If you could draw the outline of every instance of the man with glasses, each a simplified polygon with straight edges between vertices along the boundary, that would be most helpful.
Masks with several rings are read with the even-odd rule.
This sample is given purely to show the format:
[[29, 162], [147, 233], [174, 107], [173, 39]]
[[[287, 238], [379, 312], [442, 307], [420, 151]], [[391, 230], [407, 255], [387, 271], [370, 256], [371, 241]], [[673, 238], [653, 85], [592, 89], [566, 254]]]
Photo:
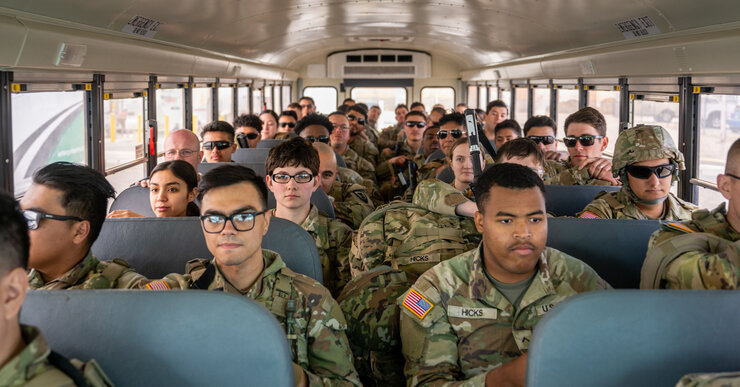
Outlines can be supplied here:
[[402, 140], [400, 136], [402, 132], [406, 115], [409, 111], [406, 105], [400, 103], [395, 109], [395, 118], [398, 124], [383, 128], [379, 137], [377, 146], [380, 151], [384, 150], [386, 148], [393, 148], [397, 142]]
[[165, 161], [182, 160], [191, 164], [197, 172], [197, 167], [203, 156], [203, 151], [199, 150], [200, 142], [196, 134], [191, 131], [186, 129], [180, 129], [172, 132], [165, 138], [164, 145], [164, 153]]
[[350, 133], [349, 146], [361, 157], [369, 161], [373, 166], [377, 166], [379, 161], [379, 153], [377, 148], [368, 138], [367, 134], [365, 133], [366, 129], [365, 124], [367, 120], [367, 111], [361, 106], [356, 105], [348, 108], [347, 116], [350, 124]]
[[240, 148], [256, 148], [257, 145], [262, 138], [261, 129], [263, 124], [259, 117], [254, 114], [244, 114], [237, 117], [234, 122], [234, 125], [237, 142]]
[[[186, 275], [170, 274], [163, 279], [150, 284], [155, 290], [176, 289], [190, 289], [215, 290], [246, 297], [263, 305], [276, 317], [286, 331], [291, 352], [296, 385], [359, 385], [359, 378], [354, 368], [348, 342], [345, 335], [346, 323], [339, 306], [326, 289], [317, 281], [288, 269], [278, 253], [261, 248], [262, 240], [269, 227], [270, 213], [267, 209], [267, 191], [264, 181], [249, 168], [232, 164], [215, 168], [204, 175], [199, 184], [198, 197], [201, 202], [201, 222], [207, 247], [213, 255], [213, 260], [196, 260], [188, 262]], [[294, 139], [304, 144], [303, 139]]]
[[238, 145], [234, 143], [235, 135], [235, 131], [232, 125], [224, 121], [213, 121], [203, 127], [200, 134], [202, 139], [202, 146], [205, 162], [211, 163], [222, 162], [230, 162], [232, 156]]
[[[318, 153], [308, 142], [301, 138], [295, 138], [286, 141], [272, 148], [266, 160], [267, 186], [274, 194], [276, 202], [276, 208], [271, 215], [292, 221], [308, 231], [315, 241], [322, 264], [324, 284], [335, 296], [339, 294], [344, 286], [351, 278], [348, 260], [351, 244], [352, 230], [340, 221], [331, 219], [310, 203], [311, 194], [321, 186], [321, 177], [318, 173], [320, 164]], [[311, 119], [311, 114], [302, 120]]]
[[368, 161], [360, 156], [347, 145], [350, 138], [350, 124], [347, 116], [343, 113], [337, 111], [330, 114], [328, 118], [332, 125], [333, 129], [330, 135], [330, 143], [335, 152], [342, 156], [347, 167], [359, 173], [362, 177], [375, 182], [375, 167]]
[[300, 119], [310, 114], [316, 113], [316, 106], [314, 101], [312, 97], [307, 96], [303, 96], [299, 101], [299, 105], [301, 110]]
[[683, 201], [670, 192], [672, 184], [678, 180], [679, 170], [685, 170], [684, 156], [676, 147], [669, 133], [660, 126], [639, 125], [621, 132], [616, 142], [612, 170], [615, 177], [619, 177], [624, 186], [617, 192], [602, 192], [579, 214], [579, 218], [687, 220], [691, 219], [691, 212], [698, 209], [695, 205]]
[[278, 132], [274, 138], [276, 139], [283, 140], [292, 137], [295, 133], [294, 129], [298, 120], [296, 113], [294, 111], [286, 110], [279, 115], [278, 121]]
[[57, 162], [41, 168], [33, 175], [33, 182], [19, 203], [27, 222], [31, 244], [28, 267], [29, 288], [34, 289], [54, 290], [59, 289], [88, 289], [137, 288], [147, 280], [136, 272], [122, 259], [102, 262], [93, 256], [90, 249], [99, 234], [106, 216], [108, 201], [116, 192], [103, 175], [89, 167], [63, 162]]
[[424, 131], [427, 126], [427, 121], [426, 116], [423, 112], [415, 111], [411, 111], [406, 116], [404, 127], [405, 140], [396, 144], [394, 150], [388, 149], [384, 150], [379, 164], [376, 170], [376, 174], [380, 187], [380, 191], [386, 201], [390, 201], [396, 196], [403, 195], [406, 190], [411, 186], [410, 174], [408, 168], [410, 163], [416, 164], [411, 168], [416, 169], [423, 164], [425, 158], [419, 152], [421, 145]]
[[692, 213], [691, 220], [681, 222], [662, 222], [661, 229], [653, 234], [650, 240], [646, 259], [642, 269], [641, 288], [696, 289], [738, 289], [740, 285], [740, 242], [740, 181], [740, 140], [736, 140], [728, 151], [724, 173], [717, 176], [717, 184], [719, 191], [728, 202], [727, 206], [723, 201], [715, 210], [699, 210]]
[[525, 123], [523, 129], [524, 136], [536, 143], [543, 153], [546, 160], [545, 165], [546, 172], [544, 178], [546, 181], [555, 175], [559, 162], [565, 162], [567, 159], [567, 152], [563, 151], [557, 151], [557, 127], [555, 121], [551, 118], [547, 116], [532, 116]]

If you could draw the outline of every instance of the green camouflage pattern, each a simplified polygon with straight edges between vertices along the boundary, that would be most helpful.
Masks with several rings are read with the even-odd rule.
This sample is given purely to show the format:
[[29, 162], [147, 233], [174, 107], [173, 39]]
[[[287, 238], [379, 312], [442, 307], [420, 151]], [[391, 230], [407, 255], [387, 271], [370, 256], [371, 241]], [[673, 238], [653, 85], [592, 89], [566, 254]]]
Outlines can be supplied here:
[[682, 377], [676, 385], [676, 387], [740, 387], [740, 372], [727, 372], [725, 373], [690, 374], [689, 374]]
[[430, 179], [420, 182], [412, 198], [412, 203], [433, 212], [448, 216], [457, 216], [455, 210], [458, 205], [470, 200], [470, 196], [465, 193], [458, 190], [451, 185], [437, 179]]
[[29, 288], [43, 290], [82, 289], [131, 289], [138, 288], [149, 280], [135, 272], [125, 260], [118, 258], [111, 261], [100, 261], [92, 255], [91, 250], [79, 263], [58, 278], [50, 281], [45, 281], [38, 270], [32, 269], [28, 272]]
[[376, 129], [371, 126], [367, 124], [366, 123], [364, 133], [372, 144], [377, 146], [379, 135], [379, 134]]
[[[643, 268], [641, 287], [648, 287], [647, 277], [660, 276], [661, 283], [660, 287], [671, 289], [737, 289], [740, 276], [740, 235], [726, 220], [724, 202], [720, 206], [711, 211], [703, 209], [693, 212], [691, 220], [682, 222], [663, 222], [660, 229], [651, 235], [647, 256]], [[646, 270], [662, 260], [670, 261], [663, 272], [652, 274]]]
[[[387, 148], [381, 155], [380, 162], [376, 168], [376, 176], [379, 183], [379, 191], [386, 202], [402, 197], [407, 188], [403, 187], [401, 182], [396, 175], [397, 167], [389, 163], [388, 160], [397, 156], [405, 156], [417, 164], [417, 168], [424, 164], [425, 158], [422, 154], [415, 153], [405, 141], [398, 149], [397, 154]], [[408, 168], [403, 168], [403, 175], [408, 185], [411, 182]]]
[[595, 178], [590, 175], [587, 166], [580, 170], [569, 162], [563, 164], [559, 163], [548, 163], [549, 172], [546, 168], [546, 171], [551, 177], [544, 179], [545, 184], [556, 185], [611, 185], [610, 181]]
[[542, 177], [543, 181], [547, 182], [557, 175], [559, 169], [562, 164], [560, 162], [553, 160], [545, 160], [545, 164], [544, 167], [545, 173]]
[[378, 165], [379, 153], [378, 149], [372, 143], [365, 139], [360, 136], [356, 136], [352, 142], [348, 144], [350, 148], [356, 152], [360, 156], [368, 161], [374, 166]]
[[344, 160], [347, 167], [348, 168], [356, 172], [366, 179], [375, 180], [375, 166], [365, 159], [361, 157], [353, 150], [349, 147], [347, 147], [343, 155], [341, 155]]
[[361, 225], [353, 242], [350, 258], [350, 264], [353, 277], [382, 265], [386, 265], [413, 275], [419, 275], [436, 264], [473, 248], [480, 243], [481, 236], [476, 229], [471, 218], [441, 215], [413, 204], [398, 201], [378, 209], [369, 215]]
[[377, 148], [382, 151], [384, 149], [388, 148], [393, 149], [398, 142], [402, 140], [402, 134], [403, 124], [398, 124], [396, 125], [390, 126], [383, 129], [382, 130], [378, 138], [377, 144]]
[[299, 225], [309, 233], [314, 240], [317, 248], [322, 266], [324, 284], [334, 296], [338, 295], [343, 287], [351, 278], [349, 263], [349, 254], [352, 242], [352, 229], [340, 221], [332, 219], [322, 213], [312, 204], [307, 218]]
[[[419, 185], [425, 180], [431, 179], [435, 179], [439, 171], [446, 166], [447, 166], [446, 159], [434, 159], [424, 164], [419, 166], [416, 173], [417, 177], [417, 181]], [[403, 196], [401, 200], [408, 202], [412, 202], [413, 196], [416, 190], [412, 190], [412, 187], [408, 187]]]
[[[619, 191], [613, 192], [607, 192], [603, 191], [597, 195], [595, 199], [584, 208], [583, 212], [579, 213], [578, 217], [583, 217], [587, 211], [601, 219], [629, 219], [646, 220], [651, 219], [642, 212], [623, 186]], [[659, 220], [674, 220], [678, 221], [691, 219], [691, 213], [699, 208], [691, 203], [682, 200], [670, 192], [663, 203], [664, 207], [663, 215]]]
[[366, 189], [363, 185], [346, 183], [335, 181], [332, 185], [328, 195], [333, 199], [333, 203], [336, 219], [342, 221], [354, 230], [358, 229], [363, 220], [375, 209], [375, 205], [368, 194]]
[[378, 206], [384, 204], [383, 199], [378, 190], [376, 180], [365, 179], [356, 172], [348, 168], [338, 167], [337, 170], [337, 181], [343, 182], [343, 183], [360, 184], [364, 186], [375, 206]]
[[[285, 308], [288, 300], [294, 300], [296, 304], [296, 311], [293, 316], [295, 321], [291, 329], [296, 336], [295, 340], [289, 340], [293, 362], [305, 370], [310, 386], [360, 385], [359, 378], [352, 363], [352, 354], [345, 333], [347, 326], [345, 319], [339, 306], [326, 288], [312, 278], [294, 272], [287, 267], [279, 254], [269, 250], [263, 249], [264, 268], [261, 277], [250, 289], [243, 291], [236, 288], [223, 275], [214, 259], [210, 263], [215, 266], [216, 272], [212, 282], [208, 286], [207, 290], [216, 290], [247, 297], [259, 303], [272, 312], [287, 334], [288, 329]], [[171, 289], [189, 289], [192, 283], [198, 280], [205, 271], [207, 261], [201, 259], [188, 262], [187, 274], [169, 274], [163, 279]], [[283, 292], [279, 287], [279, 281], [287, 277], [291, 290]]]
[[665, 158], [674, 160], [677, 163], [680, 170], [685, 170], [684, 155], [677, 149], [673, 140], [668, 132], [662, 126], [643, 125], [639, 125], [625, 130], [620, 133], [615, 145], [612, 169], [613, 175], [616, 177], [620, 175], [622, 169], [629, 165], [634, 163]]
[[[0, 369], [0, 386], [8, 387], [25, 386], [71, 387], [76, 385], [72, 379], [49, 362], [48, 357], [52, 351], [43, 335], [36, 327], [21, 325], [21, 334], [26, 345], [24, 349], [14, 357], [9, 359]], [[76, 365], [91, 387], [104, 386], [113, 386], [113, 384], [93, 359], [87, 363], [82, 363], [78, 361], [71, 362]]]
[[433, 305], [423, 317], [419, 317], [403, 304], [406, 295], [399, 297], [401, 335], [403, 352], [406, 359], [405, 373], [408, 385], [447, 384], [484, 385], [487, 372], [513, 360], [527, 352], [533, 330], [541, 318], [560, 302], [581, 292], [609, 289], [609, 285], [586, 264], [566, 254], [547, 247], [542, 253], [537, 274], [518, 305], [512, 305], [486, 276], [481, 254], [481, 246], [441, 263], [423, 274], [411, 288]]

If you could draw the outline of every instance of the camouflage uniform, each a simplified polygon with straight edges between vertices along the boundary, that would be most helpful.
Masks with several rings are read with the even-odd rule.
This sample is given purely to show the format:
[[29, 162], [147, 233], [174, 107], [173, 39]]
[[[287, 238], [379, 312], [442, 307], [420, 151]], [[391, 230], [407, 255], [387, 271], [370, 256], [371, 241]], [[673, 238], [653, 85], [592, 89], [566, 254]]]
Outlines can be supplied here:
[[394, 148], [397, 142], [402, 141], [401, 135], [403, 127], [403, 123], [387, 127], [382, 130], [378, 138], [377, 147], [380, 151], [386, 148]]
[[[397, 196], [401, 196], [408, 187], [403, 188], [402, 183], [395, 175], [399, 171], [398, 167], [388, 162], [389, 159], [398, 156], [405, 156], [417, 165], [417, 168], [423, 164], [425, 160], [423, 154], [415, 153], [407, 143], [404, 142], [399, 145], [396, 152], [386, 150], [381, 156], [380, 164], [376, 168], [376, 176], [379, 183], [379, 191], [386, 201], [390, 201]], [[403, 174], [407, 184], [410, 186], [411, 184], [410, 176], [408, 172], [408, 168], [403, 168]]]
[[421, 182], [417, 188], [412, 199], [412, 203], [433, 212], [449, 216], [457, 216], [455, 210], [458, 205], [470, 200], [472, 192], [461, 192], [451, 185], [437, 179], [429, 179]]
[[543, 181], [547, 182], [547, 181], [552, 179], [553, 177], [557, 175], [558, 171], [562, 165], [560, 162], [553, 160], [545, 160], [545, 164], [544, 167], [545, 173], [542, 177]]
[[38, 270], [32, 269], [28, 272], [29, 288], [33, 289], [48, 290], [77, 289], [128, 289], [139, 288], [149, 280], [135, 272], [126, 261], [118, 258], [111, 261], [100, 261], [92, 255], [91, 250], [82, 260], [71, 269], [56, 279], [46, 282]]
[[[642, 212], [623, 186], [623, 188], [616, 192], [602, 192], [596, 196], [594, 200], [586, 206], [579, 216], [591, 218], [595, 217], [603, 219], [631, 219], [646, 220], [650, 219]], [[691, 218], [691, 212], [699, 208], [691, 203], [683, 201], [671, 193], [669, 193], [664, 203], [664, 213], [660, 220], [687, 220]]]
[[357, 184], [343, 183], [335, 180], [328, 194], [333, 200], [335, 215], [337, 219], [342, 221], [353, 229], [357, 229], [365, 218], [373, 211], [375, 207], [364, 186]]
[[727, 372], [723, 373], [693, 374], [684, 375], [676, 385], [676, 387], [736, 387], [740, 386], [740, 372]]
[[565, 164], [557, 163], [550, 163], [546, 169], [546, 173], [553, 177], [544, 180], [545, 184], [558, 185], [613, 185], [608, 181], [595, 178], [590, 176], [587, 166], [580, 170], [571, 164], [569, 159]]
[[365, 125], [365, 129], [364, 132], [368, 139], [373, 145], [377, 145], [379, 136], [379, 134], [376, 129], [369, 125]]
[[732, 228], [726, 219], [724, 202], [713, 211], [699, 210], [692, 213], [692, 220], [683, 222], [664, 222], [659, 230], [651, 236], [647, 256], [642, 269], [640, 288], [696, 289], [738, 289], [740, 274], [740, 233]]
[[[346, 323], [343, 315], [337, 303], [320, 283], [304, 275], [295, 273], [286, 266], [279, 254], [269, 250], [263, 249], [264, 268], [260, 278], [250, 289], [243, 291], [234, 287], [222, 274], [215, 260], [210, 261], [199, 259], [190, 261], [187, 266], [187, 274], [170, 274], [160, 281], [172, 289], [189, 289], [202, 278], [211, 279], [201, 286], [196, 287], [211, 290], [218, 290], [247, 297], [261, 304], [275, 316], [287, 334], [290, 328], [295, 338], [288, 338], [293, 362], [305, 370], [310, 386], [327, 385], [360, 385], [359, 379], [353, 366], [351, 352], [345, 335]], [[291, 319], [288, 303], [295, 301], [295, 310]], [[210, 268], [212, 274], [207, 273]]]
[[337, 181], [344, 183], [359, 184], [364, 186], [375, 206], [378, 206], [384, 204], [383, 199], [378, 190], [375, 180], [365, 179], [356, 172], [348, 168], [338, 167], [337, 170]]
[[[66, 374], [52, 364], [49, 358], [51, 350], [43, 335], [37, 328], [21, 325], [22, 340], [27, 344], [23, 350], [14, 357], [9, 359], [0, 369], [0, 385], [5, 387], [26, 386], [70, 387], [75, 386], [74, 381]], [[113, 386], [113, 384], [94, 360], [84, 364], [73, 359], [71, 363], [78, 368], [80, 372], [90, 386]]]
[[341, 155], [344, 160], [347, 167], [348, 168], [355, 171], [359, 174], [364, 178], [369, 179], [375, 182], [375, 167], [370, 162], [363, 158], [362, 158], [354, 151], [349, 147], [347, 147], [343, 155]]
[[[584, 263], [557, 250], [546, 248], [541, 255], [538, 272], [522, 297], [519, 305], [513, 306], [485, 275], [481, 252], [482, 246], [437, 265], [422, 275], [405, 295], [399, 298], [402, 347], [407, 362], [405, 369], [408, 385], [438, 384], [464, 380], [471, 385], [484, 385], [487, 372], [513, 360], [527, 352], [533, 329], [543, 315], [564, 300], [580, 292], [608, 289], [609, 285]], [[420, 297], [420, 309], [413, 313], [410, 306], [414, 296]]]
[[334, 220], [319, 212], [316, 206], [312, 205], [307, 218], [299, 225], [309, 233], [316, 243], [323, 271], [323, 280], [325, 285], [334, 295], [338, 295], [342, 288], [351, 278], [349, 263], [349, 253], [352, 241], [352, 229], [340, 221]]
[[360, 136], [356, 136], [352, 142], [348, 144], [350, 148], [356, 152], [359, 156], [365, 159], [370, 162], [373, 166], [377, 166], [378, 164], [379, 153], [377, 148], [370, 142], [366, 140]]

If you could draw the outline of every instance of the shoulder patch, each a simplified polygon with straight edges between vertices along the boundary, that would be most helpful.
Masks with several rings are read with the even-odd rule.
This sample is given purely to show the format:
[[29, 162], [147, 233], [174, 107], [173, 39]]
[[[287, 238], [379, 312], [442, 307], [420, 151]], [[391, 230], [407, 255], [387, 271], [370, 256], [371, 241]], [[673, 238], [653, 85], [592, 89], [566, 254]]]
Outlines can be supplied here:
[[364, 192], [360, 190], [356, 190], [356, 191], [351, 192], [356, 196], [362, 201], [368, 203], [366, 202], [370, 202], [369, 198], [367, 196]]
[[662, 225], [666, 230], [674, 231], [682, 233], [695, 233], [695, 231], [682, 224], [678, 222], [663, 222]]
[[578, 217], [578, 218], [591, 219], [601, 219], [600, 217], [593, 213], [589, 211], [583, 211]]
[[431, 302], [430, 302], [414, 289], [412, 287], [409, 291], [405, 297], [402, 304], [414, 314], [421, 319], [425, 317], [434, 306]]
[[162, 291], [171, 290], [171, 288], [166, 282], [162, 280], [157, 280], [159, 281], [154, 281], [147, 284], [145, 286], [147, 290], [151, 290]]

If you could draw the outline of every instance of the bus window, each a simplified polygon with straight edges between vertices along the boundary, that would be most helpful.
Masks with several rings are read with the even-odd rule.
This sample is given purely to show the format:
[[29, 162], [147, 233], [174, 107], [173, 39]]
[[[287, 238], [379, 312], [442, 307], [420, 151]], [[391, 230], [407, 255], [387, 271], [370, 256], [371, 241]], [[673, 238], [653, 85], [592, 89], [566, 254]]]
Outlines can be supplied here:
[[653, 125], [659, 125], [666, 129], [670, 134], [675, 143], [678, 143], [678, 128], [679, 106], [678, 102], [664, 102], [646, 99], [632, 99], [633, 115], [632, 125], [635, 126], [640, 124]]
[[[365, 103], [369, 107], [375, 105], [379, 106], [381, 110], [381, 114], [376, 125], [379, 130], [396, 124], [395, 115], [395, 107], [399, 104], [405, 104], [407, 100], [407, 92], [405, 88], [401, 87], [356, 87], [351, 90], [351, 97], [357, 102]], [[424, 105], [429, 110], [431, 110], [431, 106]]]
[[498, 88], [495, 86], [489, 86], [488, 91], [488, 100], [486, 104], [486, 106], [482, 107], [482, 110], [486, 110], [487, 104], [487, 103], [492, 101], [498, 99]]
[[157, 150], [161, 153], [165, 151], [164, 146], [165, 137], [172, 131], [184, 128], [184, 89], [159, 89], [156, 91], [157, 105], [158, 136], [157, 139]]
[[607, 137], [609, 138], [609, 142], [605, 152], [609, 154], [613, 154], [614, 148], [619, 132], [619, 91], [599, 90], [588, 90], [588, 106], [593, 107], [603, 114], [606, 122], [607, 132]]
[[509, 108], [509, 117], [507, 118], [512, 118], [512, 114], [514, 114], [510, 111], [511, 105], [511, 89], [501, 89], [500, 92], [501, 99]]
[[263, 110], [274, 110], [273, 105], [273, 87], [268, 85], [267, 85], [263, 88], [264, 96], [264, 103], [265, 109]]
[[263, 97], [262, 88], [252, 88], [252, 113], [258, 115], [264, 110], [263, 100], [262, 95]]
[[67, 161], [77, 163], [86, 163], [84, 136], [85, 130], [84, 107], [85, 91], [70, 91], [68, 92], [52, 92], [12, 93], [11, 99], [12, 109], [12, 125], [14, 173], [14, 194], [19, 195], [25, 192], [31, 184], [33, 173], [40, 168], [50, 163], [58, 161]]
[[[534, 98], [533, 105], [533, 115], [550, 116], [550, 89], [548, 88], [539, 87], [533, 89], [534, 94], [533, 97]], [[523, 127], [524, 122], [520, 123]]]
[[425, 87], [421, 89], [421, 101], [430, 112], [435, 104], [442, 104], [446, 110], [455, 109], [455, 93], [453, 88], [449, 87]]
[[[143, 119], [144, 115], [143, 98], [133, 98], [104, 100], [104, 106], [105, 170], [109, 169], [137, 159], [136, 150], [137, 145], [143, 145]], [[158, 150], [162, 153], [164, 138], [162, 131], [166, 119], [162, 116], [159, 120]], [[158, 111], [161, 104], [158, 104]]]
[[234, 87], [220, 87], [218, 91], [218, 95], [219, 103], [218, 107], [219, 111], [219, 120], [224, 121], [231, 123], [234, 121], [233, 103], [234, 93]]
[[510, 118], [515, 119], [522, 127], [528, 118], [527, 110], [528, 108], [528, 89], [523, 87], [518, 87], [514, 89], [515, 91], [515, 110], [512, 115], [510, 111]]
[[468, 85], [467, 90], [467, 106], [470, 108], [474, 108], [478, 106], [478, 95], [477, 86], [475, 85]]
[[484, 86], [479, 86], [478, 89], [478, 108], [485, 110], [487, 103], [489, 99], [487, 95], [488, 88]]
[[338, 92], [334, 87], [305, 87], [302, 96], [307, 96], [312, 97], [316, 105], [316, 111], [324, 114], [328, 114], [336, 110], [338, 104], [337, 101]]
[[199, 135], [201, 128], [212, 121], [212, 88], [193, 88], [193, 124], [195, 133]]
[[282, 99], [281, 86], [273, 86], [273, 110], [278, 114], [282, 113], [283, 107]]
[[564, 125], [565, 121], [569, 115], [577, 111], [579, 106], [578, 99], [579, 97], [577, 89], [569, 89], [559, 88], [557, 92], [557, 124], [559, 129], [558, 133], [558, 137], [561, 138], [565, 136], [565, 127]]
[[[701, 94], [699, 101], [699, 158], [699, 169], [693, 176], [705, 182], [716, 184], [717, 175], [724, 172], [727, 152], [734, 141], [740, 138], [740, 96], [735, 95]], [[698, 198], [698, 205], [703, 208], [712, 209], [725, 200], [719, 192], [710, 189], [699, 187]]]
[[282, 104], [280, 107], [281, 112], [286, 109], [288, 105], [292, 102], [291, 90], [291, 86], [287, 85], [283, 85], [282, 88]]
[[237, 114], [239, 115], [246, 114], [250, 113], [249, 108], [249, 91], [248, 87], [239, 87], [237, 91], [238, 99], [238, 110]]

